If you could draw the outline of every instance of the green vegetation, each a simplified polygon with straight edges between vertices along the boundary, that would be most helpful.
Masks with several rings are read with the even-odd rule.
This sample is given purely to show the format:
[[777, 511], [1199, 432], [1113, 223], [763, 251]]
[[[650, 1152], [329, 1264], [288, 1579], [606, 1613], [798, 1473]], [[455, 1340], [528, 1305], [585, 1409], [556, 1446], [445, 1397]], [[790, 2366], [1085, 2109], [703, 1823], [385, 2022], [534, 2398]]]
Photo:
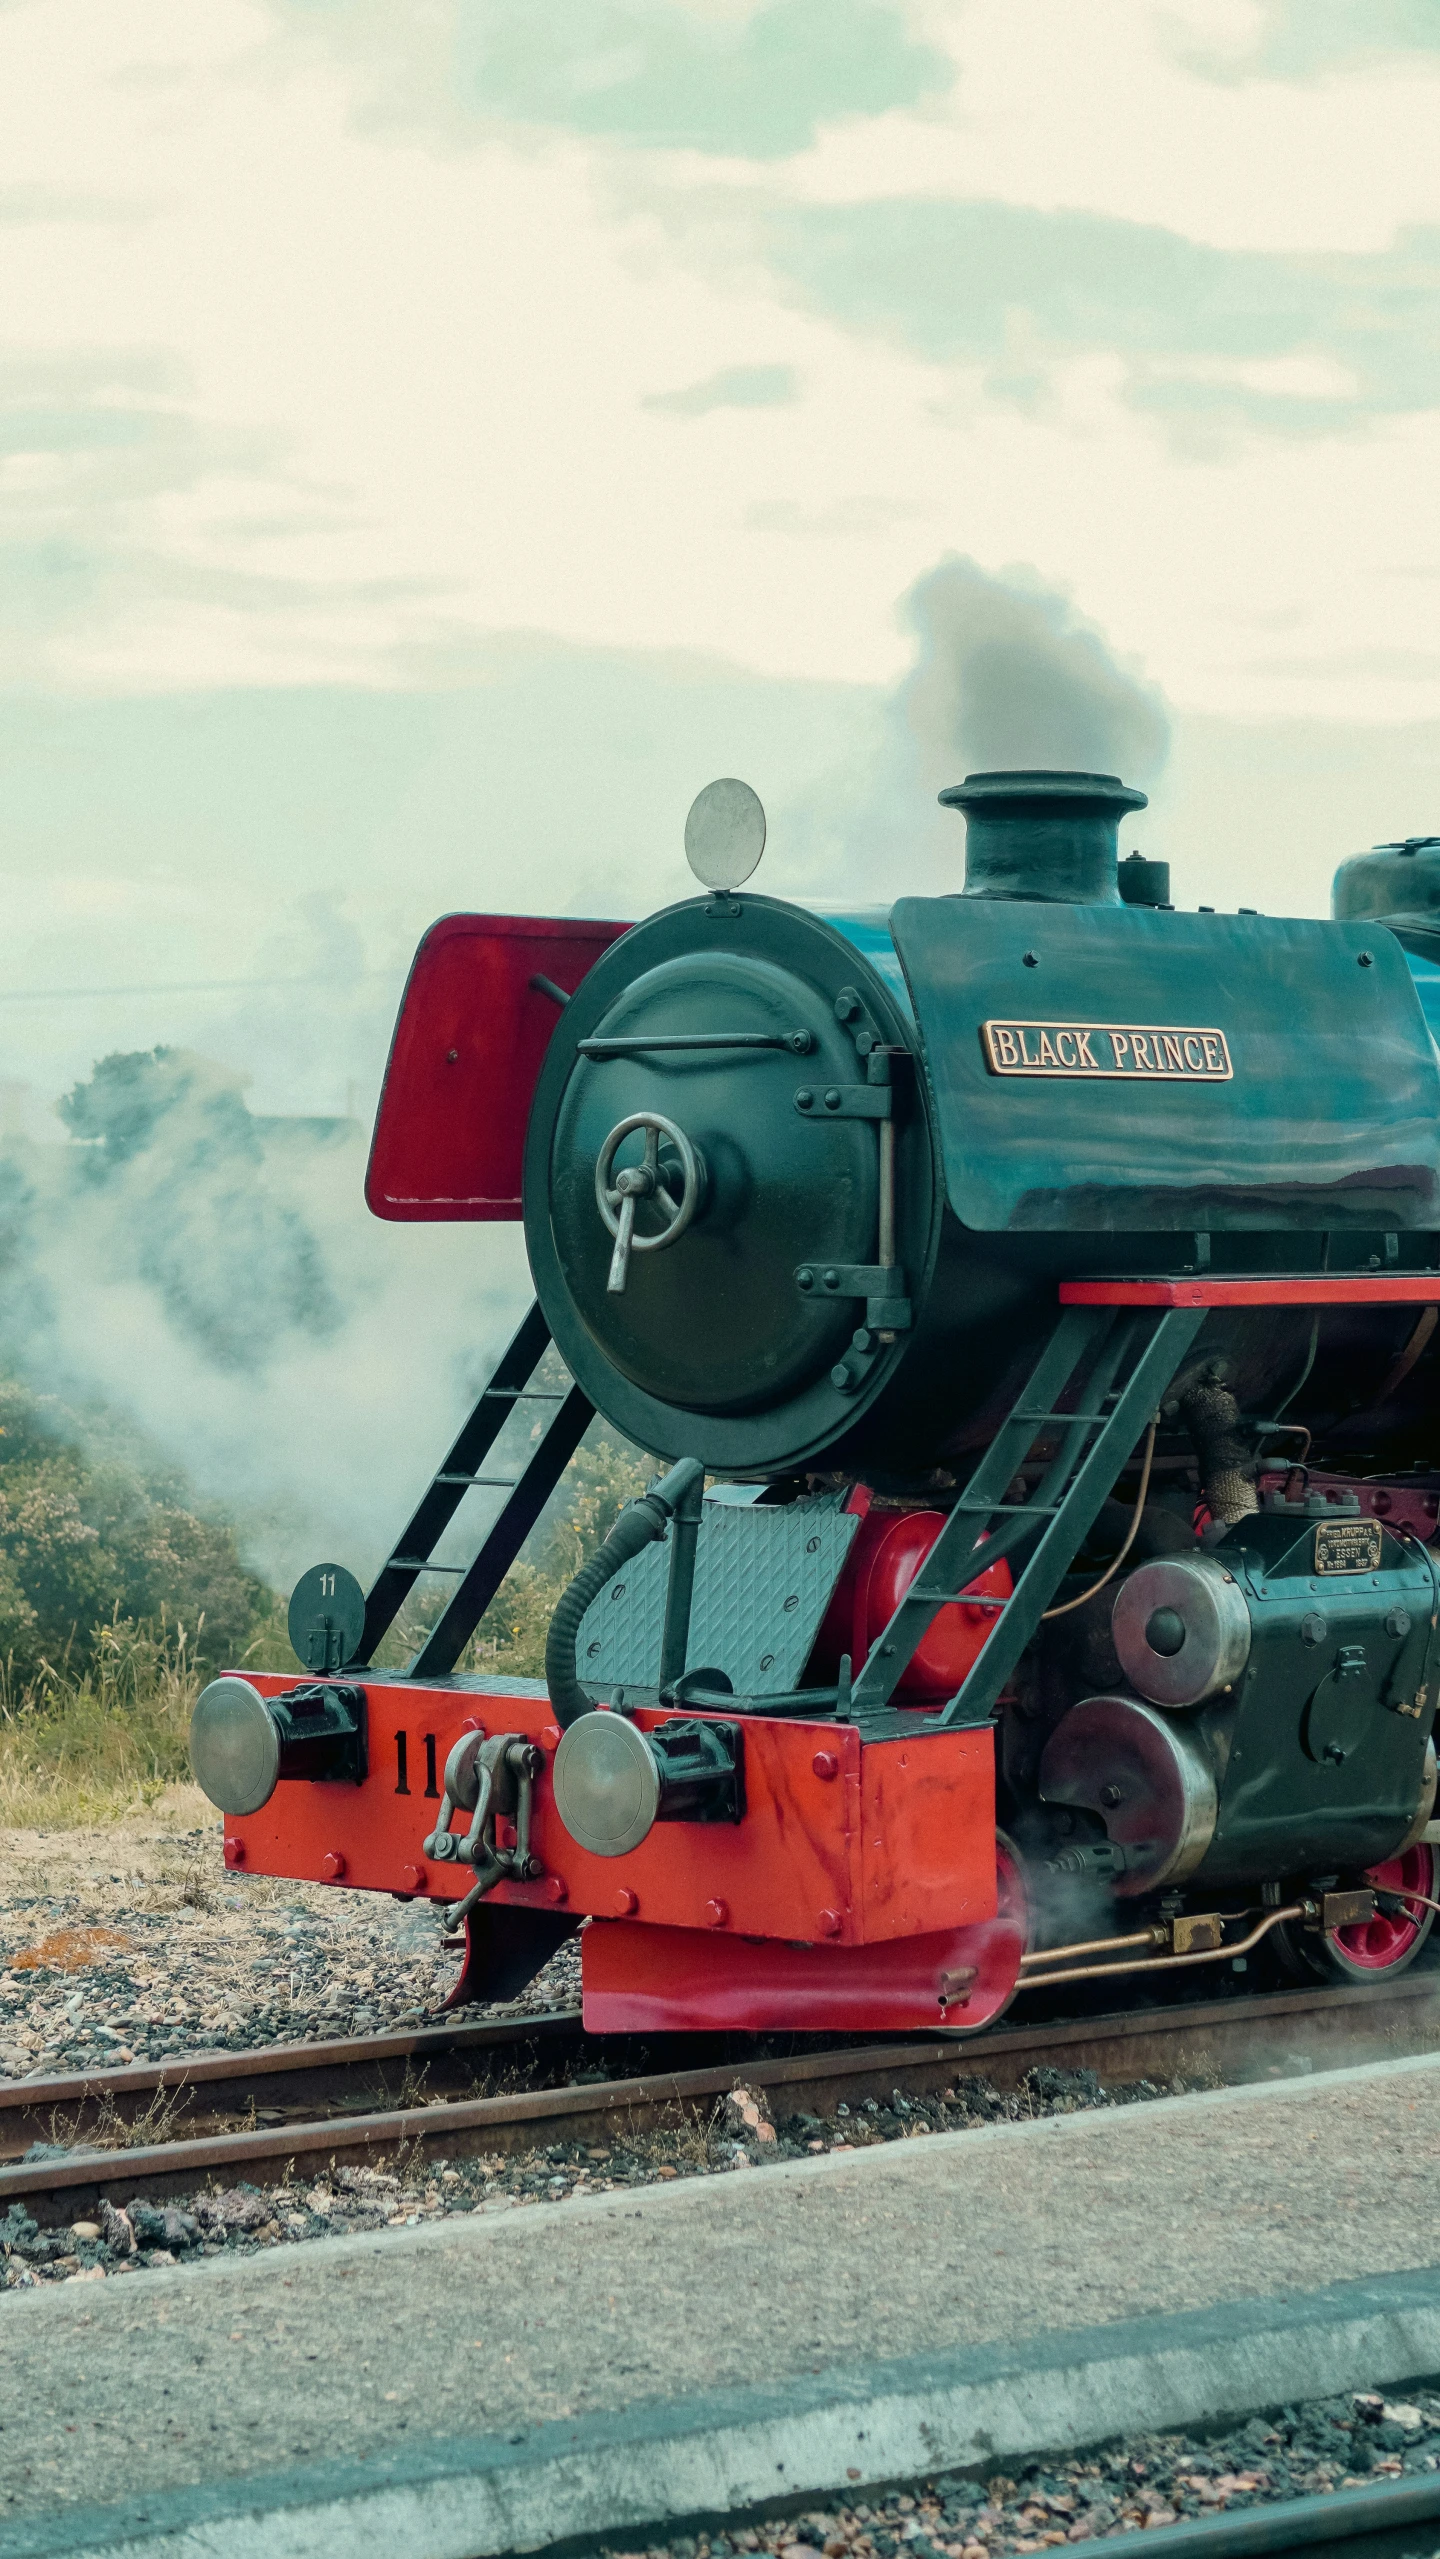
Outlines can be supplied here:
[[186, 1632], [166, 1619], [152, 1627], [117, 1618], [96, 1631], [83, 1666], [49, 1671], [18, 1693], [8, 1682], [0, 1696], [0, 1821], [20, 1827], [68, 1828], [116, 1817], [139, 1803], [154, 1803], [170, 1784], [188, 1779], [188, 1726], [201, 1679]]
[[[234, 1526], [202, 1510], [186, 1483], [101, 1413], [80, 1415], [13, 1382], [0, 1384], [0, 1820], [17, 1825], [68, 1826], [113, 1816], [188, 1777], [188, 1727], [198, 1687], [223, 1666], [294, 1667], [284, 1628], [284, 1601], [242, 1563]], [[650, 1468], [633, 1450], [597, 1431], [577, 1454], [531, 1543], [482, 1621], [462, 1666], [525, 1677], [541, 1676], [548, 1619], [563, 1586], [603, 1538], [623, 1504], [643, 1490]], [[391, 1667], [407, 1659], [445, 1600], [441, 1592], [408, 1611], [380, 1656]]]
[[104, 1415], [80, 1416], [16, 1383], [0, 1384], [0, 1815], [11, 1821], [84, 1821], [186, 1775], [189, 1714], [200, 1683], [222, 1661], [245, 1657], [275, 1625], [275, 1596], [241, 1562], [233, 1528], [199, 1511], [181, 1478], [129, 1442]]
[[199, 1512], [182, 1478], [127, 1442], [103, 1416], [79, 1416], [17, 1384], [0, 1385], [0, 1653], [9, 1707], [60, 1679], [97, 1671], [111, 1629], [119, 1622], [155, 1628], [169, 1618], [198, 1665], [234, 1656], [250, 1644], [257, 1618], [269, 1614], [273, 1597], [240, 1560], [233, 1527]]

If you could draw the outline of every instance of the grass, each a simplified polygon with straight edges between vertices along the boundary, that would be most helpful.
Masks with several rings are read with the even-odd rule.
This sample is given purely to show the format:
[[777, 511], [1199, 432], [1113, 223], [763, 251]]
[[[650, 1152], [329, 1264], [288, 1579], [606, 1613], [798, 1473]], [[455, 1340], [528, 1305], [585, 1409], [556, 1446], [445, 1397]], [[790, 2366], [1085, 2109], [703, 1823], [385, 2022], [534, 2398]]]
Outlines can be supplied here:
[[36, 1679], [17, 1687], [8, 1664], [0, 1664], [0, 1822], [18, 1828], [73, 1829], [114, 1820], [142, 1806], [154, 1805], [168, 1786], [189, 1776], [187, 1731], [202, 1677], [194, 1659], [204, 1621], [192, 1633], [167, 1618], [157, 1628], [117, 1617], [101, 1628], [92, 1665], [82, 1671], [46, 1662]]
[[184, 2118], [194, 2105], [194, 2092], [183, 2087], [167, 2088], [162, 2077], [145, 2109], [132, 2115], [123, 2114], [108, 2091], [103, 2094], [88, 2125], [82, 2125], [80, 2118], [66, 2116], [59, 2110], [52, 2111], [49, 2124], [49, 2139], [56, 2144], [71, 2148], [138, 2149], [166, 2143], [180, 2136]]
[[[204, 1629], [203, 1617], [192, 1632], [173, 1618], [141, 1624], [117, 1615], [98, 1631], [90, 1666], [77, 1669], [66, 1656], [22, 1685], [9, 1661], [0, 1661], [0, 1825], [18, 1829], [73, 1830], [108, 1824], [156, 1803], [168, 1787], [189, 1781], [188, 1733], [196, 1698], [209, 1673], [196, 1660]], [[501, 1597], [508, 1614], [496, 1635], [480, 1639], [467, 1653], [465, 1665], [534, 1677], [543, 1667], [544, 1630], [562, 1584], [519, 1565]], [[263, 1629], [236, 1667], [295, 1669], [279, 1625]], [[419, 1624], [401, 1631], [400, 1657], [428, 1630]]]
[[[155, 1622], [123, 1616], [118, 1607], [84, 1653], [70, 1646], [22, 1680], [12, 1660], [0, 1660], [0, 1827], [50, 1832], [110, 1825], [139, 1810], [154, 1808], [168, 1788], [189, 1781], [188, 1732], [195, 1701], [210, 1670], [202, 1668], [204, 1617], [188, 1628], [172, 1610]], [[637, 1453], [606, 1443], [572, 1460], [571, 1507], [551, 1531], [543, 1568], [524, 1560], [513, 1566], [459, 1665], [520, 1677], [542, 1676], [549, 1619], [567, 1580], [597, 1545], [624, 1501], [643, 1489], [648, 1466]], [[285, 1629], [285, 1603], [276, 1595], [252, 1623], [250, 1639], [232, 1666], [298, 1673]], [[444, 1600], [402, 1614], [376, 1658], [383, 1667], [399, 1666], [423, 1642]]]
[[[0, 1827], [51, 1833], [111, 1826], [138, 1812], [154, 1810], [168, 1790], [189, 1784], [188, 1732], [195, 1701], [214, 1664], [205, 1668], [204, 1617], [192, 1624], [172, 1607], [156, 1622], [123, 1615], [120, 1604], [88, 1643], [51, 1637], [52, 1656], [18, 1673], [14, 1659], [0, 1659]], [[457, 1666], [519, 1677], [542, 1677], [549, 1619], [565, 1585], [607, 1533], [624, 1502], [642, 1491], [651, 1466], [641, 1453], [603, 1435], [572, 1458], [561, 1506], [540, 1540], [539, 1560], [515, 1563]], [[254, 1585], [255, 1613], [228, 1666], [301, 1676], [287, 1638], [285, 1600]], [[424, 1641], [445, 1601], [443, 1593], [407, 1608], [377, 1653], [377, 1667], [400, 1667]], [[51, 1593], [42, 1622], [61, 1626], [82, 1623], [79, 1604]]]

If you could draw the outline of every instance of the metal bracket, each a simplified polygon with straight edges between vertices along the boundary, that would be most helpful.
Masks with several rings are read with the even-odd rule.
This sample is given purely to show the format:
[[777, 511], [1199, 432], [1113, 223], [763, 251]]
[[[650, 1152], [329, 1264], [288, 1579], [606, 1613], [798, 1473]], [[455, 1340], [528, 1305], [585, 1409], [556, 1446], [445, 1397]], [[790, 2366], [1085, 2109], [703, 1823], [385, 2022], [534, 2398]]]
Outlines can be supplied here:
[[888, 1121], [892, 1117], [893, 1088], [888, 1083], [807, 1085], [797, 1089], [794, 1099], [795, 1107], [802, 1116], [817, 1119]]
[[303, 1683], [266, 1701], [281, 1738], [280, 1776], [305, 1777], [313, 1782], [340, 1781], [361, 1784], [368, 1774], [367, 1698], [363, 1687], [356, 1684], [329, 1681]]
[[896, 1265], [815, 1264], [798, 1266], [794, 1275], [798, 1293], [815, 1301], [826, 1299], [865, 1299], [867, 1325], [878, 1331], [898, 1331], [910, 1329], [912, 1312], [903, 1269]]

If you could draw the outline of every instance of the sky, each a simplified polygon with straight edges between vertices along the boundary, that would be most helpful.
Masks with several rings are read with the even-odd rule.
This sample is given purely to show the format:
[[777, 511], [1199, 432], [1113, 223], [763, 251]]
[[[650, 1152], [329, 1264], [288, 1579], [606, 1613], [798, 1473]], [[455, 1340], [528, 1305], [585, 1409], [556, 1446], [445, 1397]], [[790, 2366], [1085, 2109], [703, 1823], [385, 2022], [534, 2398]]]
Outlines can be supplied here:
[[[371, 1116], [407, 959], [432, 917], [453, 909], [636, 916], [686, 894], [684, 812], [713, 775], [738, 773], [761, 793], [771, 830], [758, 888], [822, 902], [959, 886], [964, 833], [935, 792], [985, 763], [1095, 763], [1151, 793], [1121, 845], [1171, 860], [1177, 901], [1324, 914], [1335, 864], [1372, 840], [1440, 830], [1440, 20], [1434, 0], [536, 0], [531, 0], [0, 0], [0, 1127], [60, 1139], [49, 1105], [111, 1050], [193, 1050], [258, 1113]], [[272, 1362], [270, 1426], [309, 1438], [389, 1355], [388, 1411], [439, 1409], [430, 1368], [458, 1372], [525, 1287], [511, 1235], [388, 1229], [351, 1254], [353, 1200], [327, 1175], [328, 1253], [369, 1273], [365, 1346], [341, 1324], [303, 1410]], [[70, 1375], [124, 1397], [181, 1452], [208, 1438], [212, 1489], [244, 1436], [237, 1406], [215, 1420], [134, 1270], [102, 1308], [82, 1222], [47, 1229]]]
[[927, 597], [947, 563], [971, 600], [1019, 592], [1163, 707], [1143, 849], [1172, 858], [1179, 899], [1323, 913], [1335, 861], [1370, 840], [1439, 827], [1440, 20], [1430, 0], [695, 0], [206, 0], [0, 0], [0, 845], [8, 923], [0, 979], [0, 1076], [55, 1093], [105, 1048], [183, 1039], [249, 1075], [262, 1109], [369, 1112], [403, 963], [431, 915], [452, 907], [637, 914], [685, 893], [683, 813], [713, 772], [741, 772], [771, 812], [764, 887], [818, 898], [941, 886], [961, 868], [960, 821], [934, 815], [946, 741], [909, 753]]

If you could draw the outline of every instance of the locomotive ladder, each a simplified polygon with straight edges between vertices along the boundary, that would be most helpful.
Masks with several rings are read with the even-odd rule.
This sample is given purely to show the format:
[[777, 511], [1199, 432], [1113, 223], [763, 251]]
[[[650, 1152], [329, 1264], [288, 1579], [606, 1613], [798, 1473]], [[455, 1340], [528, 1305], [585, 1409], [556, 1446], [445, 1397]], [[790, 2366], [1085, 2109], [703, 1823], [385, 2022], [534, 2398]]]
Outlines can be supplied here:
[[[884, 1713], [917, 1647], [941, 1608], [953, 1602], [976, 1577], [1043, 1527], [964, 1683], [933, 1723], [945, 1727], [986, 1721], [1000, 1693], [1206, 1317], [1205, 1307], [1067, 1305], [1018, 1401], [980, 1460], [915, 1580], [873, 1647], [851, 1693], [851, 1714], [861, 1722]], [[1038, 1437], [1048, 1430], [1060, 1441], [1031, 1502], [1009, 1502], [1004, 1497]], [[1083, 1411], [1055, 1409], [1076, 1375], [1082, 1375]]]
[[[540, 1515], [593, 1416], [594, 1406], [578, 1386], [552, 1390], [532, 1383], [552, 1337], [538, 1302], [530, 1308], [367, 1596], [364, 1630], [353, 1666], [367, 1665], [422, 1572], [455, 1576], [458, 1586], [408, 1668], [408, 1675], [434, 1677], [449, 1674]], [[474, 1486], [506, 1488], [510, 1495], [468, 1567], [434, 1563], [434, 1550], [468, 1492]], [[552, 1407], [550, 1416], [518, 1476], [490, 1475], [479, 1471], [516, 1407], [528, 1404]]]

